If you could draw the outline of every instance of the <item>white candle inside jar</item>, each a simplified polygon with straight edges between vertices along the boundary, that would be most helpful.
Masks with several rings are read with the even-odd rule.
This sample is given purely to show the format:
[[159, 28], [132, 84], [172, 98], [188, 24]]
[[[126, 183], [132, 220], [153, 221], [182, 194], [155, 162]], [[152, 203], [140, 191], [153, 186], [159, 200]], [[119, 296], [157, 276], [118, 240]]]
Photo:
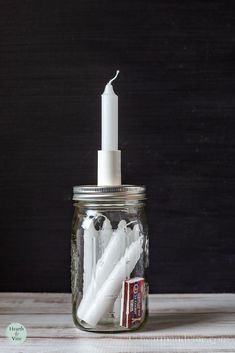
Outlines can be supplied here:
[[107, 246], [112, 236], [113, 231], [112, 228], [111, 223], [107, 217], [104, 221], [102, 228], [100, 231], [100, 248], [101, 254], [103, 254], [105, 249]]
[[84, 231], [84, 237], [83, 235], [84, 243], [84, 266], [83, 287], [83, 294], [85, 294], [90, 283], [92, 279], [92, 275], [95, 269], [96, 263], [98, 256], [98, 241], [99, 233], [95, 228], [93, 222], [93, 220], [88, 218], [84, 224], [83, 223]]

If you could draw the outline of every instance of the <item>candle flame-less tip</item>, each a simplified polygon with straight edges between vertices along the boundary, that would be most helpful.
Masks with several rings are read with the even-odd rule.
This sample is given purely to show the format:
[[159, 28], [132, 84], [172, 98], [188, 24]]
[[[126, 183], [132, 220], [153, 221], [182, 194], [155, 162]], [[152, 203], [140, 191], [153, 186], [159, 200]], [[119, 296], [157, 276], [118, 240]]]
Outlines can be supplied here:
[[116, 79], [119, 74], [119, 72], [121, 71], [117, 70], [115, 76], [107, 83], [110, 84]]

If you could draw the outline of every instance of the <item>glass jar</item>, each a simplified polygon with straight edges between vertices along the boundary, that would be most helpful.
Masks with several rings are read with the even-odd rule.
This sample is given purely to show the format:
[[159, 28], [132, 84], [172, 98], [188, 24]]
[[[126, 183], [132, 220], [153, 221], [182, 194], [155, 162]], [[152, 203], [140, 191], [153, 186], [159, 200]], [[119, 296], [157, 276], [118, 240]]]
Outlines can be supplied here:
[[106, 332], [127, 331], [139, 328], [146, 319], [148, 310], [148, 287], [147, 273], [149, 258], [147, 226], [144, 208], [145, 192], [145, 187], [128, 185], [114, 187], [88, 186], [74, 186], [74, 215], [72, 225], [71, 260], [71, 264], [73, 317], [75, 325], [79, 328], [87, 331]]

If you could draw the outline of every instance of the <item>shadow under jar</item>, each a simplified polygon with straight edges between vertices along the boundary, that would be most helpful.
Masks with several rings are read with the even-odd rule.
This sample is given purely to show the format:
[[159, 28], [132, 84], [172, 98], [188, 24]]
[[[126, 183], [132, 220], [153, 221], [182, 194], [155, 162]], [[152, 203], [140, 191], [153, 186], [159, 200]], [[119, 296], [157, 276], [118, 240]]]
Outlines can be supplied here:
[[144, 187], [128, 185], [114, 187], [88, 186], [74, 186], [74, 215], [72, 225], [71, 262], [73, 318], [75, 324], [78, 328], [89, 331], [104, 332], [113, 332], [134, 330], [140, 327], [147, 317], [148, 309], [148, 289], [147, 272], [149, 260], [148, 239], [146, 218], [144, 209], [145, 191]]

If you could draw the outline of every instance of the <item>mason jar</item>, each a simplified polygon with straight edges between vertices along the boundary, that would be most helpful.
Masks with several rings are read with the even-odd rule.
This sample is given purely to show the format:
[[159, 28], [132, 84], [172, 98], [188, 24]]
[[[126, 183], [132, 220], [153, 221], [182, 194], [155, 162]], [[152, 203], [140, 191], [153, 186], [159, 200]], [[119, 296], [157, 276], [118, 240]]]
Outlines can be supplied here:
[[121, 186], [75, 186], [73, 198], [74, 202], [74, 213], [72, 225], [71, 254], [71, 275], [73, 318], [75, 324], [78, 328], [89, 331], [104, 332], [111, 332], [135, 330], [141, 326], [147, 317], [148, 309], [148, 294], [149, 288], [147, 274], [149, 259], [148, 234], [145, 212], [145, 187], [141, 186], [125, 185]]

